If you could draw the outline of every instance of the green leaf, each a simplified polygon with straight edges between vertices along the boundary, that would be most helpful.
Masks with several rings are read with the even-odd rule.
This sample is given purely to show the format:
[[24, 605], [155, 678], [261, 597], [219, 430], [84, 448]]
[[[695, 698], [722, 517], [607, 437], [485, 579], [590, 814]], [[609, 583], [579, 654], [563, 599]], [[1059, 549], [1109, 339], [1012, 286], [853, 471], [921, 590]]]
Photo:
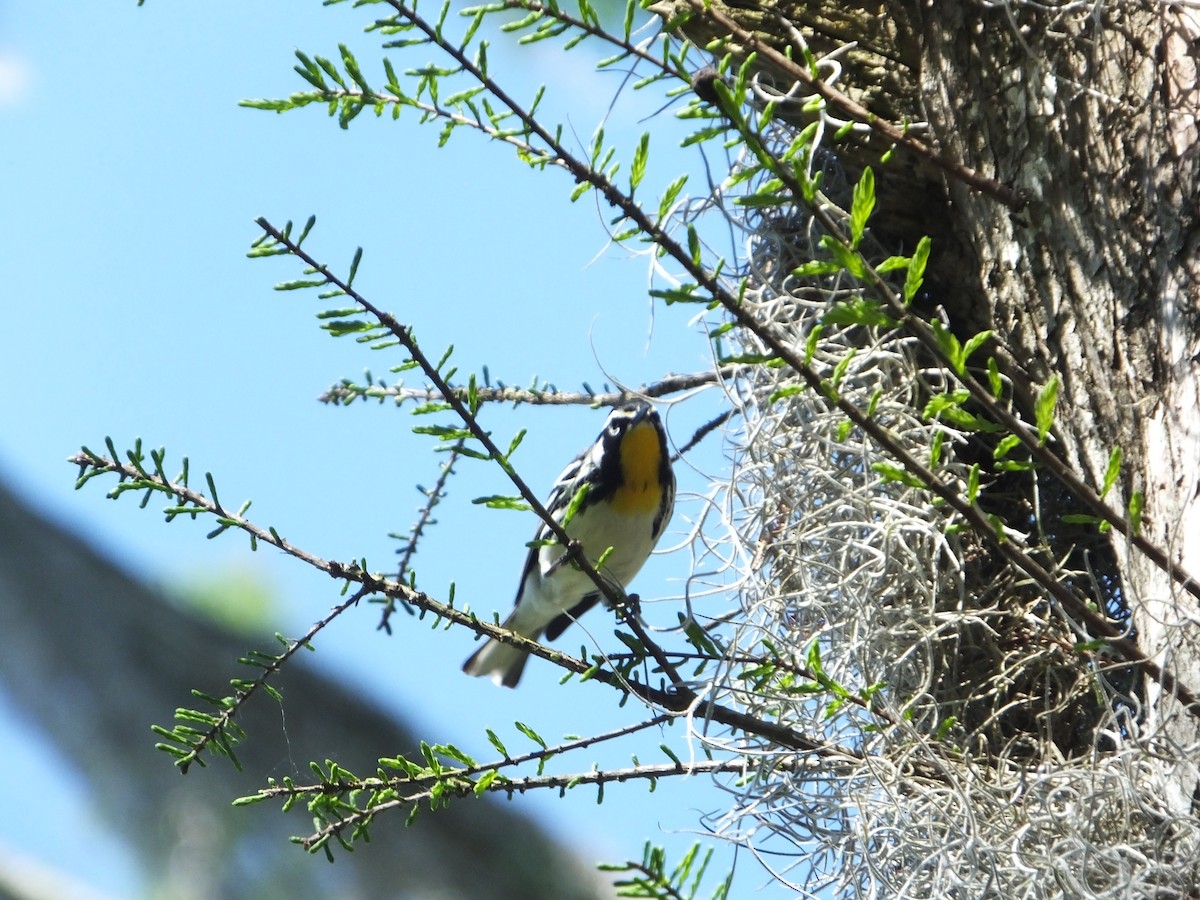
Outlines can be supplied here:
[[468, 768], [473, 767], [477, 765], [476, 761], [471, 757], [452, 744], [443, 744], [434, 746], [436, 751], [446, 757], [461, 763]]
[[513, 32], [527, 29], [541, 19], [543, 14], [541, 11], [532, 11], [519, 20], [505, 23], [500, 26], [500, 32]]
[[994, 467], [997, 471], [1020, 472], [1031, 471], [1038, 467], [1032, 460], [1020, 460], [1006, 459], [997, 461]]
[[961, 389], [955, 391], [937, 394], [930, 398], [922, 412], [924, 418], [931, 419], [948, 410], [960, 407], [962, 403], [969, 399], [969, 391]]
[[508, 509], [520, 511], [527, 511], [531, 509], [530, 505], [519, 497], [496, 495], [490, 495], [476, 498], [471, 501], [476, 505], [484, 505], [489, 508], [496, 509]]
[[754, 194], [735, 197], [734, 204], [739, 207], [749, 209], [777, 208], [788, 205], [792, 202], [791, 198], [782, 193], [763, 191]]
[[591, 486], [591, 482], [584, 482], [574, 494], [568, 506], [563, 518], [562, 523], [564, 528], [568, 526], [579, 510], [590, 490]]
[[963, 369], [962, 362], [962, 347], [956, 336], [946, 328], [940, 320], [934, 318], [930, 323], [936, 342], [946, 357], [949, 364], [955, 371], [961, 374]]
[[875, 206], [875, 181], [872, 169], [868, 165], [863, 172], [858, 183], [854, 189], [850, 214], [851, 247], [858, 248], [868, 220]]
[[530, 727], [518, 721], [514, 723], [515, 727], [523, 734], [543, 749], [548, 749], [547, 743]]
[[624, 632], [618, 631], [615, 636], [638, 658], [645, 658], [647, 655], [647, 651], [644, 645], [639, 639], [632, 635]]
[[349, 307], [345, 308], [333, 309], [317, 312], [316, 317], [321, 320], [332, 318], [343, 318], [358, 314], [362, 311], [357, 307]]
[[598, 571], [603, 571], [604, 567], [615, 548], [613, 546], [609, 546], [602, 552], [596, 561], [594, 568]]
[[631, 194], [640, 185], [645, 175], [648, 156], [648, 149], [650, 137], [648, 132], [642, 134], [639, 144], [635, 151], [630, 171], [630, 182]]
[[980, 467], [978, 463], [972, 465], [968, 475], [967, 496], [968, 503], [974, 505], [978, 496], [980, 485]]
[[1002, 459], [1015, 448], [1020, 445], [1020, 440], [1019, 435], [1009, 434], [999, 441], [993, 452], [993, 458], [997, 460]]
[[239, 106], [260, 110], [281, 112], [294, 109], [296, 105], [292, 100], [264, 99], [243, 99], [238, 102]]
[[510, 758], [509, 754], [504, 745], [494, 731], [489, 728], [486, 731], [486, 736], [493, 747], [506, 759]]
[[437, 437], [442, 441], [454, 441], [471, 439], [473, 435], [465, 429], [450, 426], [434, 425], [422, 425], [412, 427], [413, 434], [425, 434]]
[[929, 469], [935, 469], [940, 461], [944, 443], [945, 433], [940, 429], [935, 432], [931, 445], [929, 464]]
[[967, 340], [962, 349], [962, 355], [961, 360], [964, 365], [973, 353], [988, 340], [992, 337], [994, 331], [986, 330], [978, 333]]
[[999, 516], [995, 514], [988, 514], [987, 518], [993, 529], [994, 534], [999, 542], [1004, 543], [1008, 543], [1008, 535], [1005, 526], [1004, 520]]
[[1001, 399], [1003, 384], [996, 361], [994, 357], [989, 357], [987, 364], [987, 371], [989, 383], [993, 396], [997, 399]]
[[717, 126], [701, 129], [687, 137], [680, 143], [680, 147], [686, 147], [706, 141], [724, 134], [728, 127], [724, 125]]
[[1053, 415], [1056, 404], [1059, 386], [1059, 377], [1055, 374], [1040, 392], [1035, 402], [1035, 415], [1039, 438], [1039, 443], [1044, 443], [1053, 424]]
[[1113, 486], [1119, 476], [1122, 459], [1122, 450], [1119, 445], [1112, 450], [1106, 470], [1100, 496], [1102, 498], [1106, 495]]
[[813, 641], [808, 650], [806, 656], [806, 667], [814, 676], [819, 678], [825, 674], [822, 665], [819, 646], [819, 642]]
[[1128, 507], [1128, 515], [1131, 532], [1136, 535], [1140, 532], [1141, 525], [1144, 508], [1144, 494], [1140, 491], [1135, 491], [1131, 496]]
[[908, 266], [903, 292], [905, 305], [911, 304], [922, 285], [931, 247], [931, 239], [927, 236], [923, 236], [920, 240]]
[[830, 380], [835, 388], [840, 385], [852, 361], [857, 354], [858, 348], [851, 348], [839, 361], [835, 367]]
[[309, 57], [301, 51], [296, 50], [295, 55], [302, 65], [294, 66], [294, 71], [315, 88], [323, 92], [328, 90], [328, 86], [321, 75], [321, 71]]
[[350, 334], [369, 333], [377, 331], [380, 326], [376, 323], [363, 320], [336, 320], [322, 324], [321, 328], [336, 337]]
[[861, 256], [851, 248], [829, 235], [823, 235], [818, 244], [830, 253], [840, 268], [859, 278], [863, 278], [866, 272], [865, 265]]
[[489, 787], [495, 780], [498, 774], [496, 770], [492, 769], [484, 772], [479, 777], [474, 786], [473, 791], [476, 797], [479, 797], [486, 793]]
[[634, 0], [629, 0], [626, 7], [623, 25], [623, 34], [625, 43], [629, 43], [634, 19], [635, 11], [638, 7]]
[[325, 287], [329, 282], [325, 279], [316, 280], [302, 279], [298, 279], [275, 284], [274, 289], [278, 291], [288, 291], [301, 289], [318, 288]]
[[504, 456], [505, 461], [510, 459], [523, 440], [527, 432], [526, 429], [521, 429], [513, 438]]
[[899, 466], [888, 462], [872, 462], [872, 468], [888, 482], [898, 482], [914, 488], [926, 488], [925, 483], [918, 477]]
[[687, 227], [687, 240], [688, 250], [693, 263], [699, 266], [701, 262], [702, 247], [699, 235], [694, 225], [689, 223]]
[[435, 773], [439, 773], [445, 769], [443, 764], [436, 754], [435, 748], [431, 747], [427, 742], [421, 741], [419, 747], [420, 751], [425, 759], [430, 771]]
[[236, 807], [241, 807], [255, 805], [269, 798], [264, 794], [258, 794], [239, 797], [232, 801], [232, 805]]
[[824, 327], [818, 323], [810, 332], [806, 341], [804, 362], [805, 366], [811, 366], [816, 347]]
[[953, 716], [949, 716], [940, 723], [935, 735], [935, 740], [939, 741], [945, 741], [953, 728], [957, 723], [957, 719]]
[[[316, 218], [315, 215], [310, 215], [302, 229], [300, 234], [295, 240], [296, 245], [301, 245], [310, 233], [315, 225]], [[289, 221], [288, 225], [289, 231], [291, 223]]]
[[793, 276], [799, 278], [835, 274], [841, 270], [841, 267], [831, 261], [819, 260], [814, 260], [797, 267], [791, 272]]
[[346, 45], [339, 43], [339, 48], [342, 58], [343, 65], [347, 73], [363, 93], [365, 99], [374, 100], [374, 92], [366, 81], [356, 60]]
[[658, 218], [660, 222], [666, 219], [671, 209], [679, 195], [687, 180], [687, 174], [681, 176], [671, 183], [664, 193], [659, 205]]
[[858, 325], [870, 327], [892, 328], [899, 323], [887, 314], [879, 302], [860, 297], [856, 297], [849, 301], [839, 301], [821, 316], [821, 324], [846, 325]]
[[897, 256], [892, 256], [887, 258], [875, 266], [877, 273], [884, 274], [894, 270], [907, 269], [911, 261], [909, 257]]
[[[883, 388], [876, 388], [869, 400], [865, 415], [869, 418], [874, 417], [879, 403], [883, 396]], [[937, 438], [942, 437], [942, 433], [938, 431]]]

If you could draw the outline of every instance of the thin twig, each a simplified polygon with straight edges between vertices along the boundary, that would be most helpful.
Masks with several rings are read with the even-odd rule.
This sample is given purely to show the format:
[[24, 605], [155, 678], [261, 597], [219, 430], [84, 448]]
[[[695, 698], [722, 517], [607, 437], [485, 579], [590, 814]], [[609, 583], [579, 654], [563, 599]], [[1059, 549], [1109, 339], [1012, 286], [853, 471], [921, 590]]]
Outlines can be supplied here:
[[[501, 386], [478, 386], [474, 394], [481, 403], [505, 403], [539, 405], [584, 405], [594, 407], [617, 406], [636, 398], [659, 398], [719, 383], [747, 370], [747, 366], [725, 366], [713, 371], [669, 376], [639, 388], [605, 392], [544, 390]], [[401, 384], [393, 385], [374, 384], [363, 386], [344, 381], [325, 390], [317, 399], [327, 403], [344, 403], [360, 397], [374, 399], [393, 398], [399, 403], [406, 401], [440, 401], [443, 395], [438, 390], [405, 387]], [[468, 397], [468, 388], [453, 385], [450, 389], [462, 400]]]
[[[397, 571], [397, 580], [402, 581], [410, 566], [419, 541], [428, 526], [433, 522], [432, 515], [434, 509], [445, 496], [447, 483], [464, 442], [460, 439], [451, 447], [446, 460], [441, 466], [437, 480], [432, 488], [424, 491], [426, 499], [419, 511], [417, 520], [410, 529], [408, 542], [402, 549]], [[396, 607], [396, 602], [389, 599], [383, 609], [377, 630], [382, 630], [391, 635], [390, 618]]]

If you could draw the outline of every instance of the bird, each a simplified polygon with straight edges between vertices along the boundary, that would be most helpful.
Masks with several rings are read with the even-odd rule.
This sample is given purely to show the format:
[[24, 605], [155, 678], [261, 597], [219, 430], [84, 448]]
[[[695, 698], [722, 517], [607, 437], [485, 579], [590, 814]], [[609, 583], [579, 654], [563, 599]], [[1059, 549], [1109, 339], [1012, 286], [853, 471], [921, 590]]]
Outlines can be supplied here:
[[[646, 402], [636, 401], [613, 408], [595, 442], [581, 453], [561, 472], [545, 505], [552, 518], [561, 525], [572, 502], [585, 484], [588, 488], [565, 529], [568, 536], [581, 545], [583, 555], [594, 566], [611, 546], [599, 574], [623, 590], [640, 570], [666, 528], [674, 508], [675, 484], [665, 431], [657, 412]], [[603, 597], [594, 582], [577, 567], [562, 559], [566, 549], [542, 522], [524, 563], [513, 608], [501, 626], [532, 640], [555, 640], [574, 621]], [[463, 671], [472, 676], [490, 676], [496, 684], [512, 688], [517, 686], [529, 656], [525, 651], [491, 638], [463, 664]]]

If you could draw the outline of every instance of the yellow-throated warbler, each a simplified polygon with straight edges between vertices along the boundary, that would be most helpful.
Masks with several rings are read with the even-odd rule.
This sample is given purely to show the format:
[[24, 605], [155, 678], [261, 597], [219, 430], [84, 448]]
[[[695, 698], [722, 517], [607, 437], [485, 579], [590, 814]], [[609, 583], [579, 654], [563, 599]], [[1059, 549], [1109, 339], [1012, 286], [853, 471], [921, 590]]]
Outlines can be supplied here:
[[[574, 516], [566, 526], [567, 535], [581, 544], [584, 555], [593, 564], [611, 547], [600, 574], [624, 588], [640, 570], [665, 529], [673, 511], [675, 484], [664, 430], [658, 415], [647, 403], [637, 402], [613, 409], [595, 443], [571, 462], [559, 477], [545, 507], [555, 520], [561, 523], [573, 498], [584, 484], [589, 486]], [[594, 582], [576, 567], [559, 562], [566, 548], [555, 543], [529, 549], [513, 610], [503, 622], [505, 628], [532, 639], [555, 639], [578, 617], [602, 599]], [[496, 683], [513, 688], [518, 683], [528, 657], [526, 652], [492, 638], [468, 659], [462, 669], [473, 676], [491, 676]], [[536, 534], [535, 541], [552, 538], [544, 522]]]

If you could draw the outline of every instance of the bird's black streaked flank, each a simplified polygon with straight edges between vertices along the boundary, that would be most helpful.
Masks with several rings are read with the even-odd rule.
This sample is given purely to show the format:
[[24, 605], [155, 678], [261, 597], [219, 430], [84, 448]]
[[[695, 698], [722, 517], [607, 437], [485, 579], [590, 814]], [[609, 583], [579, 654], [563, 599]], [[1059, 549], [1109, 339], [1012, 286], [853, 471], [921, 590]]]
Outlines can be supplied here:
[[[646, 561], [666, 527], [673, 510], [675, 485], [665, 433], [658, 414], [646, 403], [636, 402], [612, 410], [596, 442], [568, 465], [557, 480], [546, 507], [560, 524], [570, 503], [585, 483], [589, 488], [565, 531], [580, 544], [586, 557], [592, 564], [612, 546], [600, 574], [625, 588]], [[530, 549], [524, 565], [514, 607], [502, 626], [531, 639], [554, 639], [602, 598], [595, 585], [586, 575], [570, 564], [558, 564], [565, 550], [557, 543]], [[511, 645], [490, 639], [466, 661], [462, 670], [473, 676], [490, 676], [500, 685], [515, 687], [529, 655]], [[552, 537], [543, 522], [534, 539], [541, 541]]]

